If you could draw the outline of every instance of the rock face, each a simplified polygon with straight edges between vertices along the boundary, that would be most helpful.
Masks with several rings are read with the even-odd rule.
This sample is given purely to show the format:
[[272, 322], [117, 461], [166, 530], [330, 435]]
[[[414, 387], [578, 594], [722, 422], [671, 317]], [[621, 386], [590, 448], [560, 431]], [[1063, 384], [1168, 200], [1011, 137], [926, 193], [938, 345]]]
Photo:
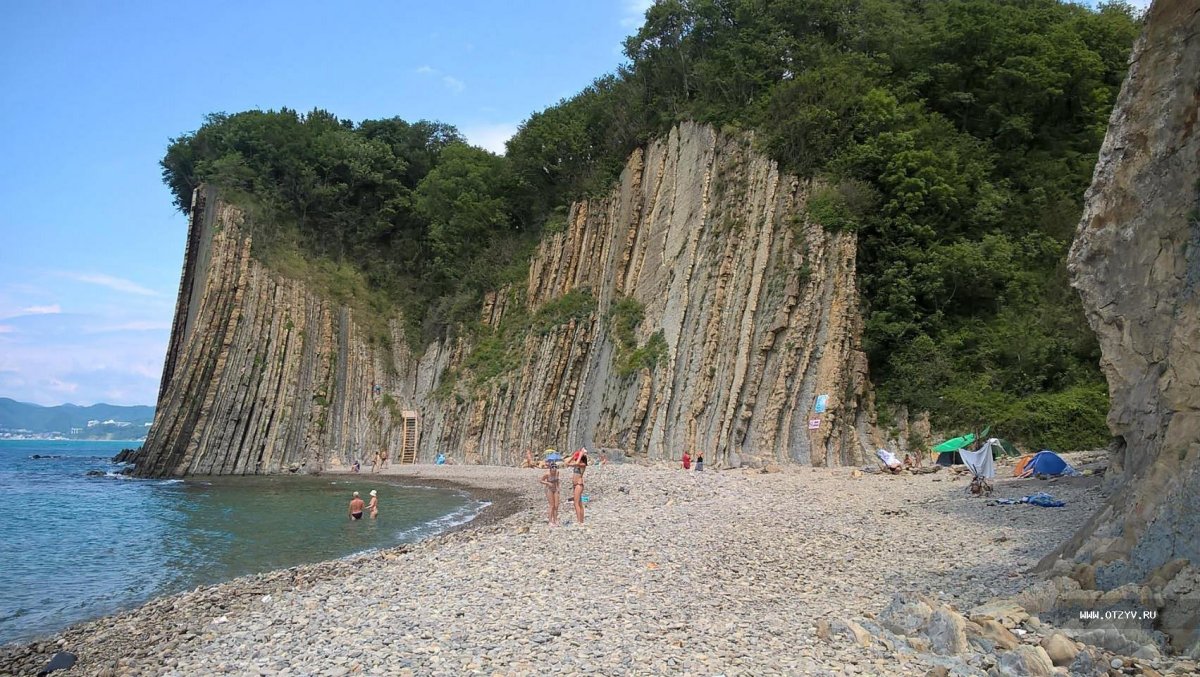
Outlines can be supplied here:
[[[1109, 502], [1069, 543], [1042, 563], [1050, 567], [1059, 556], [1084, 563], [1089, 583], [1103, 590], [1146, 579], [1167, 563], [1180, 558], [1200, 565], [1200, 383], [1200, 105], [1200, 8], [1194, 0], [1159, 0], [1149, 10], [1144, 31], [1131, 55], [1131, 68], [1115, 107], [1069, 262], [1073, 283], [1081, 294], [1091, 327], [1098, 333], [1112, 401], [1108, 423], [1117, 440], [1109, 473], [1117, 489]], [[1185, 647], [1196, 641], [1196, 619], [1174, 640], [1176, 646]]]
[[[401, 409], [419, 412], [421, 429], [418, 460], [431, 460], [439, 451], [465, 462], [514, 463], [528, 450], [590, 446], [645, 460], [676, 459], [684, 449], [704, 451], [708, 465], [798, 463], [824, 466], [864, 462], [875, 435], [855, 282], [856, 236], [829, 233], [805, 215], [809, 184], [780, 173], [776, 165], [751, 150], [749, 138], [724, 136], [703, 125], [681, 124], [665, 138], [633, 153], [610, 195], [573, 204], [565, 228], [544, 238], [533, 258], [525, 285], [496, 291], [485, 299], [482, 323], [499, 328], [514, 312], [535, 315], [571, 293], [589, 301], [583, 312], [524, 333], [498, 375], [481, 376], [471, 336], [439, 340], [417, 355], [408, 350], [393, 317], [390, 352], [370, 340], [350, 309], [333, 303], [303, 281], [282, 278], [253, 258], [244, 214], [209, 191], [196, 193], [180, 294], [156, 414], [138, 469], [139, 475], [238, 474], [323, 470], [369, 457], [383, 446], [397, 459]], [[631, 343], [614, 332], [613, 307], [624, 298], [643, 309]], [[658, 358], [630, 361], [635, 350]], [[813, 413], [820, 394], [826, 411]]]

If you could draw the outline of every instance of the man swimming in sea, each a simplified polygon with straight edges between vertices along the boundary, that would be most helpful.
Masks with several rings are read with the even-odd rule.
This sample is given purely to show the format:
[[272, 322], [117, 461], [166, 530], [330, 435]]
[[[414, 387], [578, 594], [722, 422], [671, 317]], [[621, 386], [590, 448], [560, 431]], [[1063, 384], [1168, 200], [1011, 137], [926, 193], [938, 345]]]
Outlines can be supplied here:
[[349, 505], [349, 513], [350, 519], [355, 520], [362, 519], [365, 505], [364, 502], [360, 497], [359, 492], [355, 491]]

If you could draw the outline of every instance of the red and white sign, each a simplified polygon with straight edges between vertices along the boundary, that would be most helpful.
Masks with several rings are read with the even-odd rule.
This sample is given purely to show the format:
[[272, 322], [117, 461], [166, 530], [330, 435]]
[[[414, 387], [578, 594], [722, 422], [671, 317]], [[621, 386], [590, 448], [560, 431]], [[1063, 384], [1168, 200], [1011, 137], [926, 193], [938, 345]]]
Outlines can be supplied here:
[[813, 430], [819, 429], [821, 421], [819, 418], [812, 418], [814, 419], [809, 419], [808, 424], [808, 429]]

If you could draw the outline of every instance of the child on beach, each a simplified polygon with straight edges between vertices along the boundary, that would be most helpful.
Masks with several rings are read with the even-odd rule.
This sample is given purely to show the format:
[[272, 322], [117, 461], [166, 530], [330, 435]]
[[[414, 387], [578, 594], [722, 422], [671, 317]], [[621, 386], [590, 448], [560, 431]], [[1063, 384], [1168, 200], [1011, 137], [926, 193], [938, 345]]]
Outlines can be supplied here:
[[540, 481], [546, 488], [547, 497], [549, 506], [549, 523], [552, 528], [558, 526], [558, 511], [560, 480], [556, 463], [551, 461], [547, 463], [547, 472], [543, 474]]

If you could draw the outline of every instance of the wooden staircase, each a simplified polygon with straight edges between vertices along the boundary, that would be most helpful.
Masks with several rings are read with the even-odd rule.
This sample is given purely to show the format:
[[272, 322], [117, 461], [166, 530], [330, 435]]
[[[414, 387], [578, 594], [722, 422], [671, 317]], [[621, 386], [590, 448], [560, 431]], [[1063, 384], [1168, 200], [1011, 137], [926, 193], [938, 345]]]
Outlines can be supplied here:
[[404, 410], [401, 417], [402, 434], [400, 456], [400, 463], [405, 464], [415, 463], [417, 454], [417, 444], [419, 431], [418, 426], [418, 416], [416, 411]]

